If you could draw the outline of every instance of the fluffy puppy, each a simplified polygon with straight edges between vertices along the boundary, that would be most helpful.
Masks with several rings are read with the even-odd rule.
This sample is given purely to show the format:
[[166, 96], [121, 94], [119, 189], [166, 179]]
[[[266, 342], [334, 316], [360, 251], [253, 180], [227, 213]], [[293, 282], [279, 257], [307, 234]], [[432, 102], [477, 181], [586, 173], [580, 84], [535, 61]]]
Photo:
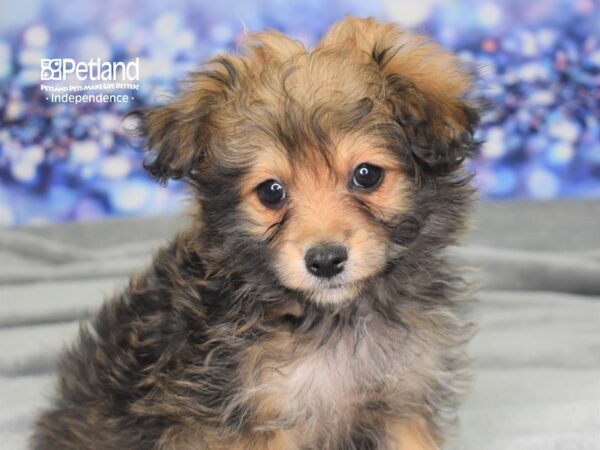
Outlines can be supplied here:
[[457, 310], [465, 287], [446, 262], [442, 251], [462, 231], [473, 194], [461, 161], [477, 146], [472, 136], [478, 121], [478, 107], [467, 99], [473, 83], [456, 59], [422, 37], [373, 20], [348, 18], [335, 24], [312, 50], [274, 31], [253, 35], [244, 40], [242, 54], [215, 57], [202, 71], [193, 74], [173, 102], [137, 113], [138, 124], [152, 154], [145, 167], [156, 180], [185, 179], [193, 192], [192, 223], [156, 254], [150, 268], [131, 279], [128, 287], [106, 303], [61, 361], [58, 394], [52, 406], [40, 416], [32, 441], [35, 449], [320, 449], [439, 449], [464, 384], [464, 345], [471, 331]]

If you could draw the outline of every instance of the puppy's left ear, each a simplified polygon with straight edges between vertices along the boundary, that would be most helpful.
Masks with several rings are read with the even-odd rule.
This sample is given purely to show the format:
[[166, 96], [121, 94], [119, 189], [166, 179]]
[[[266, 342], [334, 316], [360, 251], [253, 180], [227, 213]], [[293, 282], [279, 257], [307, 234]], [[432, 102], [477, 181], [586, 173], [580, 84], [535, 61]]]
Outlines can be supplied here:
[[481, 102], [467, 100], [472, 94], [474, 82], [473, 76], [456, 58], [423, 36], [408, 32], [392, 24], [379, 24], [373, 19], [348, 18], [337, 23], [322, 40], [322, 45], [340, 45], [353, 47], [377, 65], [384, 78], [384, 97], [394, 118], [398, 122], [405, 134], [414, 158], [419, 165], [437, 173], [447, 173], [458, 167], [477, 145], [473, 138], [473, 134], [479, 122]]
[[236, 71], [234, 62], [221, 56], [210, 62], [206, 71], [193, 73], [184, 84], [182, 89], [175, 99], [164, 105], [130, 112], [126, 117], [124, 124], [126, 131], [133, 137], [142, 138], [144, 147], [149, 153], [143, 166], [155, 180], [165, 184], [169, 179], [177, 179], [188, 178], [199, 165], [206, 154], [211, 134], [211, 119], [214, 112], [227, 98], [236, 80]]

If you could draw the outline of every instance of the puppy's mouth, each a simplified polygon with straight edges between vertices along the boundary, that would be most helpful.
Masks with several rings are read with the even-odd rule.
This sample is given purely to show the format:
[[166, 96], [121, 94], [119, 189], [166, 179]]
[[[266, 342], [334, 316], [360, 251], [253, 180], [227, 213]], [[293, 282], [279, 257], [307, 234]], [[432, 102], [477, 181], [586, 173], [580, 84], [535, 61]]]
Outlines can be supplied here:
[[326, 304], [337, 304], [349, 301], [355, 298], [360, 292], [362, 283], [354, 282], [345, 282], [341, 280], [331, 279], [333, 280], [320, 281], [316, 283], [309, 289], [305, 291], [305, 295], [311, 300], [317, 303]]

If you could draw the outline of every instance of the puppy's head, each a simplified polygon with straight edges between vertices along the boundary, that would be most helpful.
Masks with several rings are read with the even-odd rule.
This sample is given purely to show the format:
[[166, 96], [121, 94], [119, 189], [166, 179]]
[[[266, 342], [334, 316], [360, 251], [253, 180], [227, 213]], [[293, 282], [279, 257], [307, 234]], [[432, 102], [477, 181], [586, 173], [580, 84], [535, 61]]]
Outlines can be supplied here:
[[479, 117], [475, 108], [466, 101], [472, 81], [454, 58], [424, 38], [375, 21], [349, 18], [335, 24], [312, 51], [274, 31], [247, 37], [241, 55], [217, 57], [208, 63], [205, 71], [193, 74], [180, 94], [171, 103], [141, 112], [141, 129], [154, 158], [145, 165], [151, 175], [163, 182], [170, 178], [184, 178], [195, 188], [204, 244], [224, 271], [260, 285], [275, 285], [298, 292], [307, 299], [320, 303], [340, 303], [357, 297], [370, 280], [389, 275], [404, 264], [416, 264], [406, 256], [418, 251], [423, 256], [448, 244], [461, 226], [470, 194], [461, 164], [474, 145], [472, 134]]

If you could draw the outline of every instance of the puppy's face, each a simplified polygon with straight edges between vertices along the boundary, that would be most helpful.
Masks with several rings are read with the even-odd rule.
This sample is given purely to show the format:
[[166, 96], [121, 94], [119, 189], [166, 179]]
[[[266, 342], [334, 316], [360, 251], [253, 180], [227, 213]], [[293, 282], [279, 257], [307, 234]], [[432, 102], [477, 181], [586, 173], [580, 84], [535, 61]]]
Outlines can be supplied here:
[[147, 168], [157, 179], [185, 178], [196, 188], [206, 237], [223, 267], [219, 268], [263, 286], [275, 284], [301, 293], [305, 298], [318, 303], [340, 303], [357, 297], [368, 282], [393, 269], [409, 246], [441, 247], [459, 227], [462, 219], [460, 205], [468, 200], [460, 175], [460, 163], [472, 145], [472, 129], [478, 114], [461, 99], [469, 87], [469, 78], [460, 69], [454, 59], [420, 37], [368, 20], [347, 19], [334, 26], [312, 52], [280, 34], [269, 32], [248, 40], [243, 56], [216, 58], [206, 71], [193, 76], [187, 89], [171, 104], [142, 113], [143, 130], [156, 154]]
[[306, 148], [301, 157], [292, 159], [285, 152], [274, 148], [257, 155], [256, 164], [247, 173], [242, 184], [242, 199], [240, 207], [248, 231], [255, 239], [266, 240], [273, 257], [273, 268], [280, 282], [287, 287], [301, 292], [314, 301], [330, 303], [343, 301], [356, 296], [365, 282], [383, 270], [394, 247], [385, 224], [393, 222], [405, 209], [409, 186], [400, 162], [381, 140], [359, 136], [348, 135], [328, 143], [331, 147], [322, 152], [316, 149]]

